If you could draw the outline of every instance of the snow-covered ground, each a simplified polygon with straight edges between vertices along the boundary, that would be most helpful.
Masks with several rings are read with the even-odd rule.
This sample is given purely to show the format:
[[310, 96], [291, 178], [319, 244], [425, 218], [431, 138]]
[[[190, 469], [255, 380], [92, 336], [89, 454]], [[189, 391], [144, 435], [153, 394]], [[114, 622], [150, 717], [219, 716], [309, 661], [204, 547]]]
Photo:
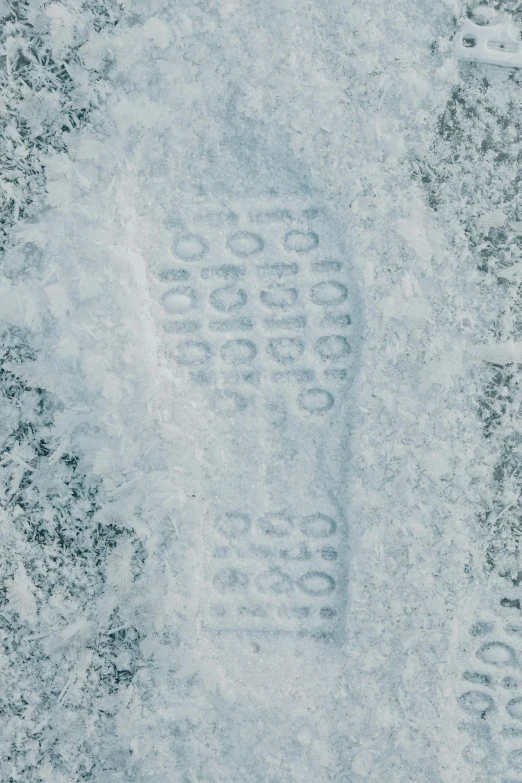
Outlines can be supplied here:
[[517, 645], [519, 498], [518, 348], [520, 87], [514, 71], [456, 63], [452, 40], [468, 10], [458, 3], [356, 2], [168, 2], [164, 0], [21, 2], [2, 2], [2, 216], [6, 247], [2, 265], [1, 564], [1, 781], [205, 783], [517, 781], [520, 656]]

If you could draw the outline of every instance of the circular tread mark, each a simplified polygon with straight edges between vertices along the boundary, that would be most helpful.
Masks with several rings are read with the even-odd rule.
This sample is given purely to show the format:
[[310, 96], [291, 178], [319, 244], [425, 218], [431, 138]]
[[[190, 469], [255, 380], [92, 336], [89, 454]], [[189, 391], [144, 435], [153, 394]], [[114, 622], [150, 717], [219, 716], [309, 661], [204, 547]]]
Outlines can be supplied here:
[[185, 286], [179, 286], [170, 290], [163, 295], [162, 300], [163, 307], [171, 314], [176, 314], [185, 313], [195, 305], [196, 297], [193, 289]]
[[238, 393], [230, 390], [225, 390], [217, 393], [214, 398], [214, 407], [217, 412], [224, 415], [232, 415], [244, 411], [248, 405], [248, 400]]
[[459, 703], [462, 709], [469, 713], [484, 715], [494, 709], [495, 705], [493, 698], [489, 694], [476, 690], [464, 692], [459, 698]]
[[252, 361], [255, 357], [257, 353], [257, 349], [254, 343], [251, 341], [243, 339], [234, 339], [226, 342], [222, 347], [220, 351], [221, 356], [224, 361], [230, 364], [239, 364]]
[[219, 533], [228, 538], [235, 538], [248, 532], [251, 524], [250, 519], [247, 515], [236, 512], [226, 512], [218, 517], [215, 522], [215, 526]]
[[271, 358], [280, 363], [290, 363], [297, 360], [303, 354], [305, 347], [304, 343], [300, 338], [286, 337], [271, 339], [267, 347], [267, 351]]
[[210, 304], [218, 311], [226, 313], [234, 312], [242, 308], [247, 303], [247, 295], [244, 290], [233, 286], [225, 286], [225, 287], [217, 289], [210, 294]]
[[509, 646], [500, 642], [491, 642], [484, 645], [478, 650], [476, 654], [479, 659], [486, 663], [502, 666], [503, 665], [513, 665], [515, 662], [515, 651]]
[[258, 520], [258, 528], [262, 534], [269, 536], [282, 537], [288, 535], [293, 528], [293, 522], [290, 517], [289, 517], [283, 513], [267, 513]]
[[208, 245], [202, 237], [194, 234], [190, 234], [180, 238], [176, 243], [174, 247], [174, 253], [180, 258], [187, 261], [195, 261], [201, 259], [208, 251]]
[[329, 335], [318, 339], [315, 344], [315, 348], [320, 357], [324, 360], [333, 360], [341, 358], [347, 355], [351, 352], [351, 347], [348, 341], [344, 337], [336, 335]]
[[283, 240], [283, 245], [286, 251], [303, 252], [309, 252], [315, 249], [319, 243], [319, 236], [314, 232], [303, 232], [296, 230], [292, 230], [286, 234]]
[[238, 232], [231, 236], [230, 236], [227, 242], [227, 248], [238, 257], [245, 258], [257, 254], [263, 250], [264, 246], [263, 240], [259, 235], [249, 232]]
[[312, 538], [319, 538], [328, 537], [334, 534], [336, 530], [336, 524], [332, 518], [319, 513], [305, 517], [299, 524], [302, 533]]
[[209, 362], [211, 357], [211, 347], [206, 343], [201, 341], [188, 340], [181, 342], [178, 346], [178, 353], [176, 357], [179, 364], [190, 366], [202, 365]]
[[298, 586], [305, 594], [316, 597], [328, 595], [335, 589], [335, 581], [330, 575], [323, 572], [316, 571], [312, 571], [301, 576], [297, 583]]
[[332, 408], [334, 404], [334, 398], [328, 391], [321, 389], [309, 389], [302, 392], [301, 393], [298, 398], [298, 405], [304, 410], [310, 413], [322, 413]]
[[323, 306], [328, 306], [337, 305], [346, 300], [348, 293], [347, 287], [335, 281], [326, 281], [317, 284], [312, 287], [310, 294], [312, 301], [317, 304]]
[[292, 591], [293, 585], [291, 577], [279, 568], [274, 568], [263, 572], [258, 575], [255, 580], [255, 586], [259, 592], [266, 594], [280, 595], [288, 593]]

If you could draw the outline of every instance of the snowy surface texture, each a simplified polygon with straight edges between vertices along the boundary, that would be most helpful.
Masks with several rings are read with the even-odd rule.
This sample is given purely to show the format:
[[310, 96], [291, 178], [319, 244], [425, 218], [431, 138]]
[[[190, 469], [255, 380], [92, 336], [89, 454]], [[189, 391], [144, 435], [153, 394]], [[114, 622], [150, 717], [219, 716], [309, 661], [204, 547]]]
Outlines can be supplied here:
[[520, 783], [522, 779], [521, 369], [522, 361], [520, 156], [522, 71], [456, 61], [455, 38], [464, 23], [522, 25], [522, 6], [515, 0], [474, 7], [460, 2], [252, 0], [0, 0], [1, 385], [0, 514], [0, 780], [4, 783], [420, 783]]

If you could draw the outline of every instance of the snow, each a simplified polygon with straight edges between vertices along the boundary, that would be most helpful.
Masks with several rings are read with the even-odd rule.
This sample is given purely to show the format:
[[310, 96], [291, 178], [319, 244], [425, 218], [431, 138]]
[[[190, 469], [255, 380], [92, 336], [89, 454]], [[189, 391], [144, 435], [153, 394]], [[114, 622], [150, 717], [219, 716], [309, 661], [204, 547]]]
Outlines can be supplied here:
[[[520, 765], [516, 735], [519, 677], [519, 380], [520, 354], [518, 161], [519, 73], [455, 60], [454, 39], [467, 13], [458, 3], [353, 2], [169, 3], [163, 0], [37, 2], [2, 3], [2, 171], [1, 378], [0, 523], [2, 718], [0, 778], [6, 781], [155, 781], [371, 782], [516, 780]], [[521, 27], [522, 12], [512, 3], [502, 11]]]

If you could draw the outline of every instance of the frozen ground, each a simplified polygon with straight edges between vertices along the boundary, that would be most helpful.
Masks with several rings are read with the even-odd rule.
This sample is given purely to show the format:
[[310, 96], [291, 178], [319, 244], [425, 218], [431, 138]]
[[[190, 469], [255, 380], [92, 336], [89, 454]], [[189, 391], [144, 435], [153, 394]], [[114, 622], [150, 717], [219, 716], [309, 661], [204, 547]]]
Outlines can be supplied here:
[[2, 267], [2, 608], [1, 781], [219, 783], [514, 781], [519, 780], [519, 564], [518, 303], [520, 88], [511, 72], [455, 63], [452, 39], [468, 9], [458, 3], [354, 2], [90, 2], [2, 2], [2, 213], [6, 247]]

